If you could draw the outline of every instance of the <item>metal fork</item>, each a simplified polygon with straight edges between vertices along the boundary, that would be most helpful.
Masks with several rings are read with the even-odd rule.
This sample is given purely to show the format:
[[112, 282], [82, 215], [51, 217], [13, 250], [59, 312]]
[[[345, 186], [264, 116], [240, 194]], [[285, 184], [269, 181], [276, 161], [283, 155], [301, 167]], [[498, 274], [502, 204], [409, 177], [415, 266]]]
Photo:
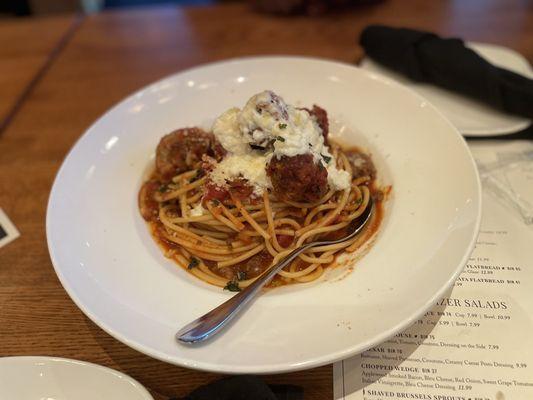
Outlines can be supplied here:
[[374, 206], [370, 197], [368, 205], [363, 213], [358, 219], [359, 223], [349, 235], [336, 240], [310, 242], [294, 250], [278, 263], [271, 267], [260, 276], [252, 283], [240, 292], [219, 306], [185, 326], [177, 332], [176, 338], [179, 342], [188, 343], [199, 342], [213, 336], [232, 319], [239, 313], [243, 311], [245, 307], [250, 301], [256, 297], [261, 290], [276, 274], [280, 270], [291, 263], [297, 256], [311, 247], [331, 245], [341, 243], [351, 239], [361, 232], [368, 222], [373, 212]]

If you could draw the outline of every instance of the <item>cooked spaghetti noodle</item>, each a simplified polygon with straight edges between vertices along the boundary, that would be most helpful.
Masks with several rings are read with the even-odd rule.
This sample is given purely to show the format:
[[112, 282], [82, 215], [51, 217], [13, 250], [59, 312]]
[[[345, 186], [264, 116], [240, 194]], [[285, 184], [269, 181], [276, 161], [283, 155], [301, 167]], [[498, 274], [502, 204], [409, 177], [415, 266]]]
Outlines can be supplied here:
[[[343, 243], [312, 248], [301, 254], [298, 259], [279, 273], [269, 286], [300, 282], [310, 282], [319, 278], [329, 266], [335, 264], [337, 255], [358, 249], [376, 230], [380, 223], [382, 195], [375, 182], [375, 170], [369, 157], [356, 149], [343, 151], [339, 145], [329, 142], [330, 159], [334, 160], [336, 169], [347, 172], [350, 183], [342, 190], [337, 190], [329, 185], [315, 201], [295, 201], [270, 188], [264, 189], [260, 195], [251, 191], [246, 182], [238, 182], [224, 190], [211, 183], [210, 166], [206, 167], [205, 158], [188, 159], [186, 168], [181, 168], [179, 173], [162, 175], [160, 165], [140, 190], [139, 203], [142, 215], [149, 221], [153, 235], [165, 250], [165, 255], [205, 282], [232, 290], [237, 290], [248, 285], [269, 267], [279, 261], [294, 249], [310, 241], [339, 238], [348, 234], [351, 224], [355, 224], [368, 205], [371, 195], [377, 208], [367, 229], [355, 238]], [[361, 163], [365, 163], [365, 168], [360, 168]]]

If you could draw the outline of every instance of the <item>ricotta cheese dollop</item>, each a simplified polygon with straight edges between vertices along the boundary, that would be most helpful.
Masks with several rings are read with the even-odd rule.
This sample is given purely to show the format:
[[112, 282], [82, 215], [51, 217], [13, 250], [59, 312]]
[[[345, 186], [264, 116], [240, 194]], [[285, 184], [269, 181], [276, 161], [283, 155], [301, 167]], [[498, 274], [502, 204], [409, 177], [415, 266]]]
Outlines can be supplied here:
[[296, 108], [285, 103], [283, 99], [271, 91], [263, 91], [250, 98], [242, 110], [238, 108], [231, 108], [218, 117], [211, 128], [216, 138], [228, 153], [222, 161], [215, 165], [210, 175], [212, 182], [222, 187], [235, 178], [245, 178], [253, 188], [256, 195], [261, 195], [265, 189], [271, 188], [271, 184], [266, 172], [266, 166], [272, 157], [293, 156], [312, 153], [315, 163], [323, 163], [328, 172], [328, 184], [336, 190], [347, 189], [350, 185], [350, 176], [347, 172], [336, 168], [336, 162], [324, 140], [323, 132], [314, 118], [305, 110]]

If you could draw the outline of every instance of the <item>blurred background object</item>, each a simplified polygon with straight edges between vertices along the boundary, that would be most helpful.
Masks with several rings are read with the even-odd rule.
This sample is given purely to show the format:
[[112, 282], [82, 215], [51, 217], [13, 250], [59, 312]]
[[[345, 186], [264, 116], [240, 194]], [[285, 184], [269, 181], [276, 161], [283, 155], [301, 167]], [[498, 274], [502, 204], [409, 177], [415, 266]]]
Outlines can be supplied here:
[[21, 16], [38, 15], [58, 13], [77, 12], [94, 13], [106, 8], [159, 5], [165, 4], [186, 5], [207, 5], [215, 3], [215, 0], [52, 0], [0, 0], [0, 16]]
[[[39, 15], [57, 13], [75, 12], [94, 13], [103, 9], [127, 7], [160, 5], [165, 4], [182, 5], [207, 5], [226, 2], [239, 2], [239, 0], [52, 0], [1, 0], [0, 5], [0, 16], [20, 16]], [[352, 6], [380, 2], [385, 0], [240, 0], [240, 2], [248, 2], [256, 11], [284, 15], [320, 15], [328, 12], [335, 11]]]
[[103, 0], [104, 8], [128, 7], [135, 6], [159, 5], [163, 4], [186, 5], [206, 5], [213, 4], [217, 2], [216, 0]]
[[30, 6], [28, 0], [9, 0], [5, 1], [0, 1], [0, 16], [22, 16], [30, 14]]
[[46, 0], [2, 0], [0, 3], [0, 15], [5, 16], [25, 16], [46, 14], [72, 12], [77, 11], [85, 11], [98, 10], [103, 0], [56, 0], [52, 1]]
[[313, 15], [318, 15], [355, 5], [366, 3], [373, 3], [378, 2], [375, 0], [249, 0], [256, 9], [260, 11], [279, 14], [290, 15], [298, 14]]

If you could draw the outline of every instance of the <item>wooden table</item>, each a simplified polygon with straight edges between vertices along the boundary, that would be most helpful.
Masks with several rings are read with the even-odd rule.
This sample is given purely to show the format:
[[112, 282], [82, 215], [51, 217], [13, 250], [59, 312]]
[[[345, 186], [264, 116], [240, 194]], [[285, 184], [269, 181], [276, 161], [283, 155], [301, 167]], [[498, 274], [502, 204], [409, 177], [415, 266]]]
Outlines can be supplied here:
[[[0, 204], [21, 232], [21, 237], [0, 250], [0, 356], [17, 355], [51, 355], [91, 361], [125, 372], [149, 388], [156, 399], [182, 395], [218, 376], [168, 365], [138, 353], [107, 335], [84, 316], [63, 290], [53, 270], [47, 250], [45, 232], [45, 209], [52, 181], [67, 151], [90, 124], [108, 108], [133, 91], [161, 77], [201, 63], [239, 56], [263, 54], [297, 54], [354, 62], [362, 56], [362, 50], [357, 44], [357, 36], [367, 24], [376, 23], [407, 26], [431, 30], [447, 35], [457, 35], [470, 40], [498, 43], [520, 51], [533, 64], [533, 10], [522, 0], [500, 2], [464, 1], [391, 0], [360, 7], [342, 14], [316, 18], [288, 18], [256, 14], [243, 4], [231, 4], [200, 8], [153, 8], [107, 12], [88, 17], [64, 16], [38, 20], [11, 22], [0, 27], [0, 116], [12, 115], [0, 136]], [[265, 377], [268, 383], [290, 383], [304, 386], [306, 399], [332, 399], [332, 367], [329, 365], [309, 371]]]
[[54, 59], [61, 51], [66, 41], [75, 31], [81, 18], [69, 15], [58, 16], [36, 19], [0, 21], [0, 88], [0, 132], [8, 125], [20, 106], [32, 89], [35, 83], [44, 75]]

